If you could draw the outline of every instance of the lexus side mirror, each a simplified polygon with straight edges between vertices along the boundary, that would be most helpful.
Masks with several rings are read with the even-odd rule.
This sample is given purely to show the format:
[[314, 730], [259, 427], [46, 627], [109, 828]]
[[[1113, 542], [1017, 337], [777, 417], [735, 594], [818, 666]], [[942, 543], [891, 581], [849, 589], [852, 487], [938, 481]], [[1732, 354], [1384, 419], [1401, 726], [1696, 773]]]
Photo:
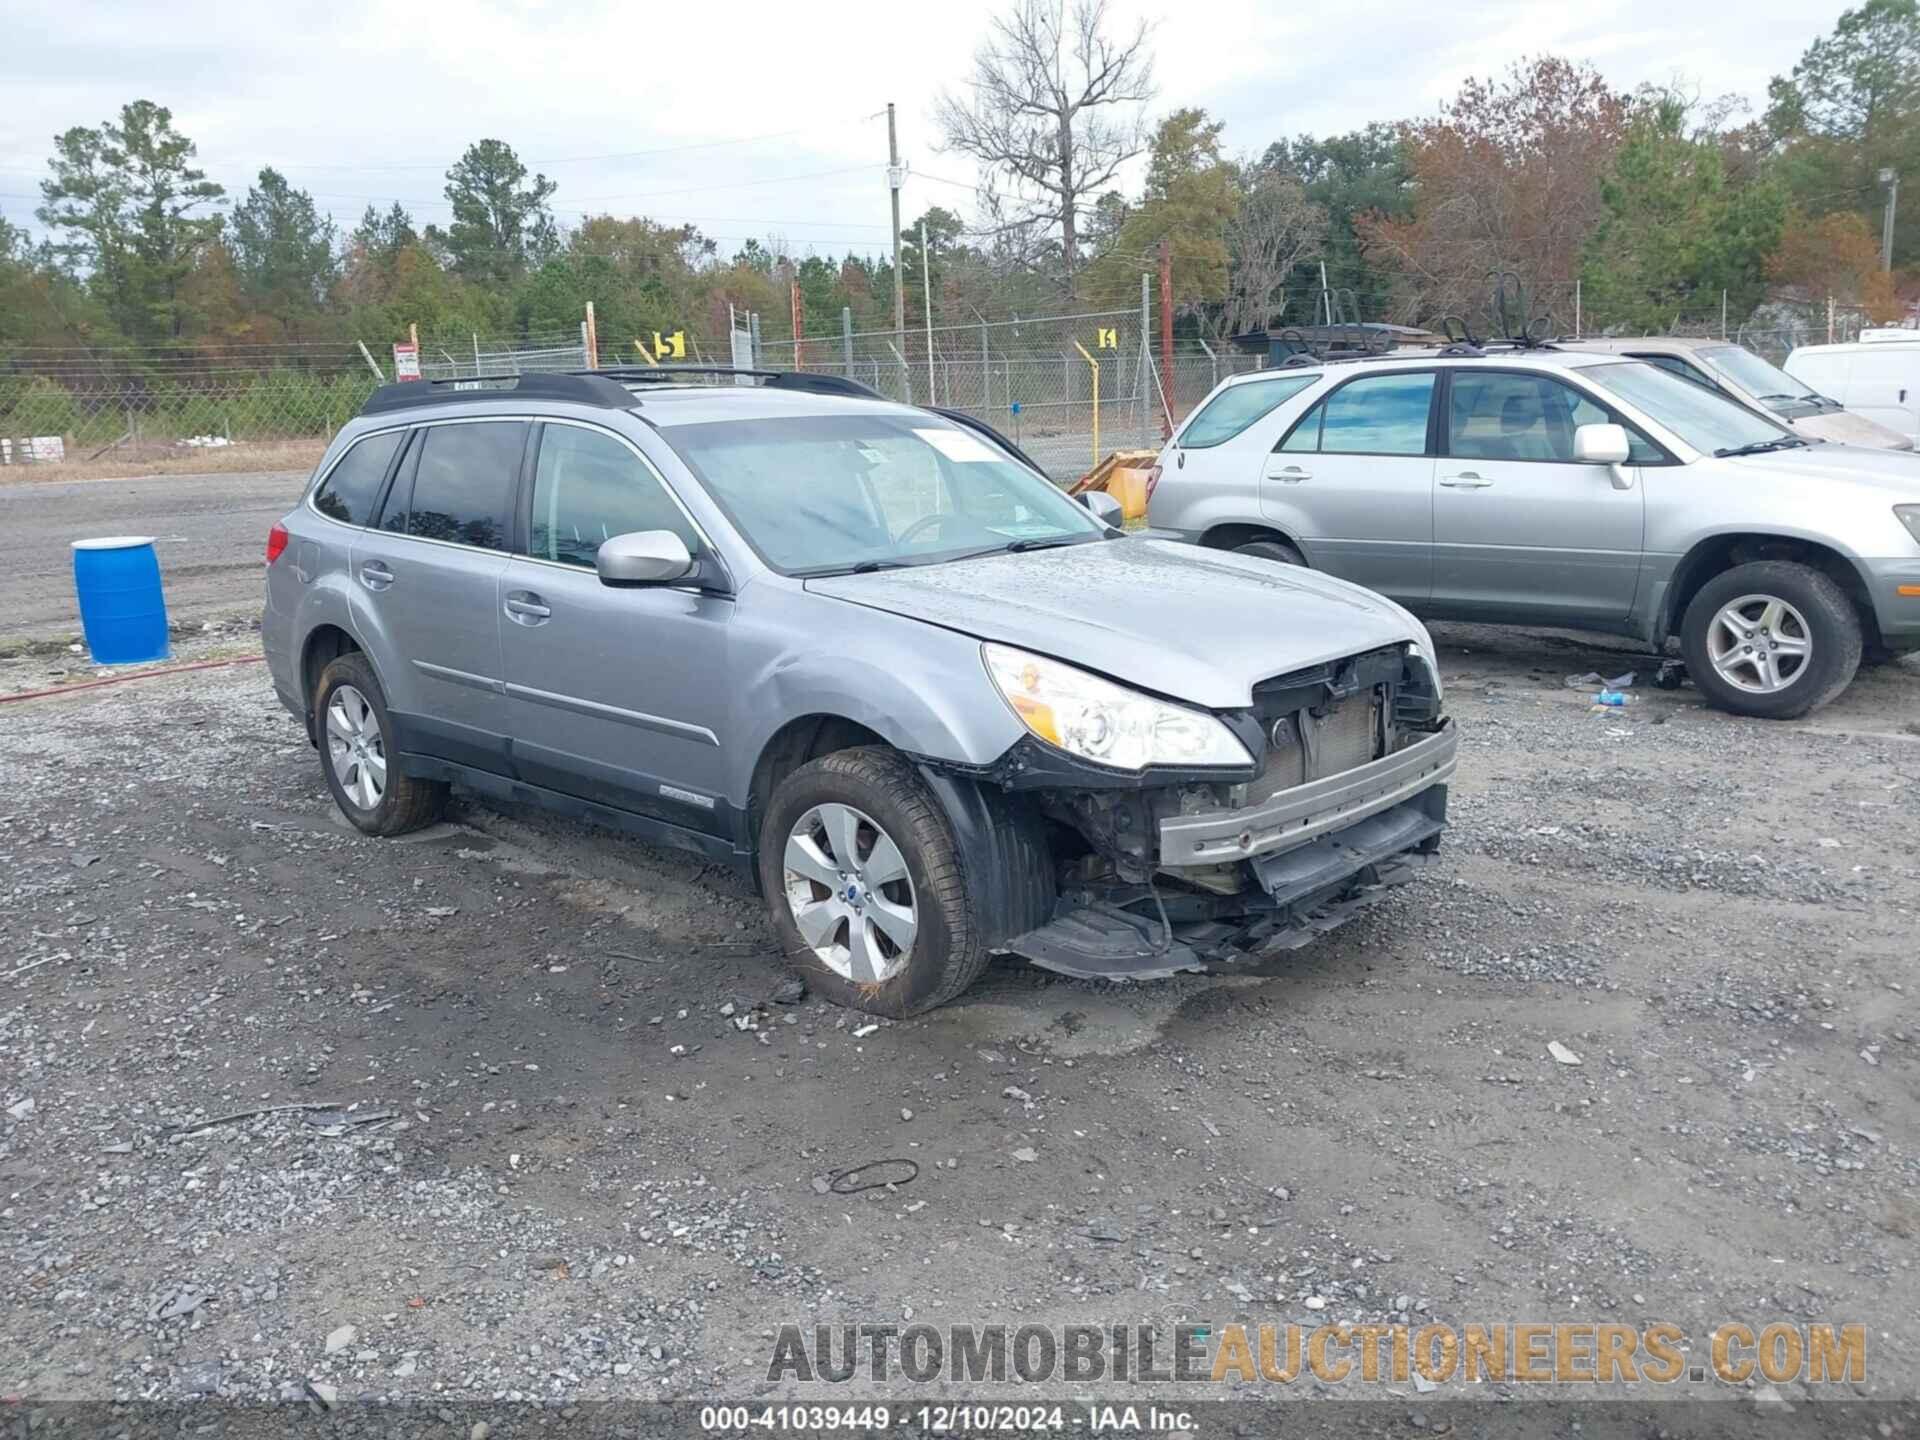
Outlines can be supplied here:
[[613, 586], [635, 586], [669, 584], [688, 578], [694, 568], [694, 562], [684, 541], [672, 531], [653, 530], [622, 534], [603, 542], [596, 553], [595, 568], [602, 583]]
[[1631, 453], [1627, 434], [1622, 426], [1615, 424], [1587, 424], [1577, 427], [1574, 433], [1574, 459], [1581, 463], [1614, 465], [1626, 463]]
[[1097, 518], [1115, 529], [1124, 528], [1124, 511], [1120, 502], [1113, 496], [1103, 491], [1086, 491], [1077, 497], [1081, 504]]

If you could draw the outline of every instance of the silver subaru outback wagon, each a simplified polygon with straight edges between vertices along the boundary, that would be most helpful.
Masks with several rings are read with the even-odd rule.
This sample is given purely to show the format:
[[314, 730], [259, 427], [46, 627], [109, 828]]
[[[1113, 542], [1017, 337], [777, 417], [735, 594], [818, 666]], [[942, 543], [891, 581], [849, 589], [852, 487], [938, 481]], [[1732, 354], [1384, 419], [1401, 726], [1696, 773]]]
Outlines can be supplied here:
[[1456, 745], [1429, 636], [1400, 605], [1343, 581], [1256, 559], [1122, 535], [1107, 497], [1076, 504], [977, 419], [896, 404], [837, 376], [657, 370], [383, 387], [331, 445], [305, 495], [270, 535], [263, 634], [275, 690], [317, 747], [326, 784], [348, 820], [384, 837], [434, 821], [456, 782], [484, 796], [537, 803], [752, 870], [784, 953], [834, 1001], [897, 1017], [952, 1000], [1000, 953], [1075, 975], [1144, 978], [1186, 969], [1254, 967], [1334, 925], [1413, 870], [1438, 844]]

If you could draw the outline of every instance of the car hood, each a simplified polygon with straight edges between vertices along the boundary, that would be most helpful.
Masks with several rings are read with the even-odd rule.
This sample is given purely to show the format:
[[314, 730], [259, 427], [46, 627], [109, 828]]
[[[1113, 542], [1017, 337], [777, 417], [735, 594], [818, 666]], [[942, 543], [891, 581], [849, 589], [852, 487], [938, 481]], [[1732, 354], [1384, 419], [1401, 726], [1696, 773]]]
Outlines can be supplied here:
[[1723, 462], [1773, 478], [1811, 479], [1826, 485], [1847, 484], [1887, 493], [1896, 502], [1920, 502], [1920, 454], [1848, 444], [1829, 443], [1727, 459]]
[[1334, 659], [1418, 638], [1417, 623], [1393, 602], [1346, 581], [1257, 558], [1164, 541], [1131, 538], [1021, 554], [986, 556], [911, 569], [808, 579], [808, 591], [1062, 659], [1171, 699], [1213, 709], [1245, 707], [1257, 681]]
[[1851, 445], [1899, 451], [1911, 450], [1913, 446], [1911, 439], [1888, 427], [1843, 410], [1811, 414], [1786, 420], [1795, 431], [1808, 437]]

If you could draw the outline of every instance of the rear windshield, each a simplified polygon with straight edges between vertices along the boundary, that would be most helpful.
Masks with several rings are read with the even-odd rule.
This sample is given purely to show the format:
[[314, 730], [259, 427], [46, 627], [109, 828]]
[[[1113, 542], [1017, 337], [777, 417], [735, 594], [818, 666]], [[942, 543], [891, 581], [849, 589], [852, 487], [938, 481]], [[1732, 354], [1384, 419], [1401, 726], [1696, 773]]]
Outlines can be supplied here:
[[1270, 413], [1289, 398], [1320, 379], [1318, 372], [1304, 375], [1288, 375], [1237, 384], [1222, 390], [1188, 421], [1180, 436], [1179, 443], [1185, 449], [1211, 448], [1227, 441]]

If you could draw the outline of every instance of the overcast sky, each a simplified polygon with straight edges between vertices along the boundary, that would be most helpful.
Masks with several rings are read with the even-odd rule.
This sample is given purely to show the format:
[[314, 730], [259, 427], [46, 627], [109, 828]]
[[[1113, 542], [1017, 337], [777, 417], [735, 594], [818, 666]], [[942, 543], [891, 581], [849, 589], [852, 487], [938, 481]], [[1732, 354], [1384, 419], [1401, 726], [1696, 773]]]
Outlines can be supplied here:
[[[349, 228], [368, 203], [403, 202], [421, 222], [447, 219], [443, 172], [471, 139], [499, 137], [560, 184], [553, 203], [563, 223], [604, 211], [696, 223], [731, 252], [743, 238], [781, 235], [797, 251], [879, 250], [888, 240], [884, 104], [899, 106], [902, 151], [914, 169], [903, 200], [909, 219], [931, 203], [968, 213], [974, 170], [962, 156], [940, 153], [930, 119], [933, 96], [960, 82], [998, 0], [845, 0], [833, 5], [605, 3], [435, 4], [420, 0], [333, 0], [324, 6], [175, 0], [139, 6], [76, 0], [8, 0], [6, 102], [0, 109], [0, 214], [31, 227], [53, 134], [75, 124], [96, 124], [136, 97], [168, 105], [209, 173], [238, 198], [262, 165], [274, 165]], [[1338, 5], [1282, 5], [1271, 0], [1113, 0], [1119, 21], [1152, 20], [1159, 90], [1153, 113], [1196, 104], [1225, 120], [1229, 150], [1257, 153], [1275, 138], [1431, 113], [1466, 78], [1545, 51], [1594, 62], [1621, 89], [1679, 78], [1706, 96], [1739, 93], [1760, 109], [1770, 75], [1784, 73], [1845, 7], [1836, 0], [1586, 0], [1574, 5], [1504, 0], [1450, 6], [1426, 0], [1344, 0]]]

